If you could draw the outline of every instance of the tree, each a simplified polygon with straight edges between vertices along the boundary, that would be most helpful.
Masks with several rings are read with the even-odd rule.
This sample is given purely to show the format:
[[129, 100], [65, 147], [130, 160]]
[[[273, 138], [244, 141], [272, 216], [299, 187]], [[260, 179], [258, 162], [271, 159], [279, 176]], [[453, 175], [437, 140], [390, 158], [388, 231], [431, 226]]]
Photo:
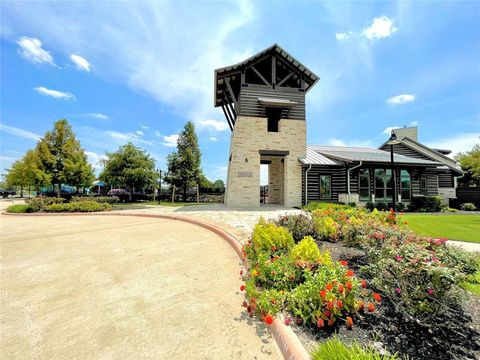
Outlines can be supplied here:
[[200, 191], [205, 192], [211, 192], [213, 189], [213, 183], [202, 173], [199, 178], [199, 183]]
[[213, 184], [213, 191], [216, 192], [222, 193], [225, 192], [225, 185], [223, 181], [224, 180], [218, 179], [220, 180], [216, 180]]
[[202, 173], [201, 168], [201, 153], [199, 149], [197, 136], [195, 132], [195, 128], [193, 123], [190, 121], [185, 124], [184, 130], [181, 132], [177, 141], [177, 152], [169, 155], [167, 160], [168, 166], [167, 174], [165, 180], [170, 184], [183, 189], [183, 197], [186, 201], [186, 193], [189, 188], [198, 184]]
[[26, 165], [23, 159], [15, 161], [12, 165], [8, 170], [6, 177], [6, 183], [7, 187], [11, 187], [18, 186], [21, 188], [21, 197], [23, 197], [23, 191], [24, 187], [29, 185], [26, 175], [27, 170]]
[[464, 176], [460, 180], [463, 184], [468, 185], [473, 185], [480, 186], [480, 144], [476, 144], [471, 150], [465, 153], [460, 153], [454, 158], [459, 162], [461, 167], [464, 172]]
[[107, 153], [107, 159], [103, 161], [104, 169], [100, 175], [101, 180], [115, 187], [126, 187], [129, 192], [129, 200], [132, 201], [132, 192], [136, 189], [144, 188], [153, 184], [157, 178], [155, 167], [155, 160], [144, 150], [137, 148], [131, 142], [120, 147], [119, 150], [113, 153]]
[[54, 127], [52, 131], [48, 131], [42, 139], [38, 142], [35, 150], [40, 160], [44, 172], [50, 175], [52, 186], [58, 185], [57, 193], [60, 197], [60, 184], [64, 183], [78, 188], [91, 185], [95, 177], [92, 167], [88, 162], [85, 152], [76, 138], [68, 121], [64, 119], [54, 122]]
[[27, 186], [33, 186], [37, 192], [41, 186], [45, 186], [50, 184], [50, 177], [43, 169], [39, 156], [35, 150], [28, 150], [22, 159], [16, 161], [8, 171], [6, 179], [7, 184], [9, 187], [14, 186], [21, 186], [21, 195], [23, 198], [23, 188]]

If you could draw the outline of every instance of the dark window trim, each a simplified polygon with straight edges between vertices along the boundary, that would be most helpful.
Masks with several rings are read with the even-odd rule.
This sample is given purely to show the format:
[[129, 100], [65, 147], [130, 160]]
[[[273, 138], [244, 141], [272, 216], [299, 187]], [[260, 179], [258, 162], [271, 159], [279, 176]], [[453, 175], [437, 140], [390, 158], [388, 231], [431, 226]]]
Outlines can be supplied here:
[[[319, 177], [319, 199], [322, 200], [331, 200], [332, 198], [332, 175], [320, 174]], [[327, 197], [322, 197], [322, 193], [321, 178], [323, 177], [328, 177], [329, 179], [329, 196]]]
[[[371, 192], [372, 194], [371, 187], [371, 177], [370, 179], [371, 173], [371, 169], [369, 168], [363, 168], [363, 169], [359, 169], [358, 178], [358, 189], [359, 201], [371, 201]], [[362, 189], [366, 189], [366, 187], [361, 187], [361, 183], [360, 179], [362, 175], [361, 173], [362, 171], [363, 170], [367, 172], [366, 175], [368, 182], [368, 198], [361, 198], [360, 191]]]

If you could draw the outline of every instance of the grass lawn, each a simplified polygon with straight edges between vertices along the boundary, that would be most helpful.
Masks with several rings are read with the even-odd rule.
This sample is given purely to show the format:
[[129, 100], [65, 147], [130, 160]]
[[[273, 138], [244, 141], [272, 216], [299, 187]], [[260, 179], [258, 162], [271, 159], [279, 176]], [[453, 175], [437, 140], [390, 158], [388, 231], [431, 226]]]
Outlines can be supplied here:
[[458, 240], [470, 242], [480, 243], [480, 215], [454, 214], [404, 214], [404, 218], [408, 223], [409, 228], [418, 233], [424, 235], [439, 238], [447, 238], [451, 240]]

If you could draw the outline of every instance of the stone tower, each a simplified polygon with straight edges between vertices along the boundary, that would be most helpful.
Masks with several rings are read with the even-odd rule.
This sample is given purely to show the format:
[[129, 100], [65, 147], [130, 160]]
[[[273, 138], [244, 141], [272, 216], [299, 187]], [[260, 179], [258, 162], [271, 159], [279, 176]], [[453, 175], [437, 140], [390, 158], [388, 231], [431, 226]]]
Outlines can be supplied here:
[[225, 199], [226, 206], [235, 208], [260, 206], [260, 164], [268, 164], [269, 172], [268, 203], [293, 207], [302, 205], [302, 167], [298, 159], [306, 156], [306, 128], [305, 95], [319, 79], [316, 75], [299, 62], [279, 46], [275, 44], [240, 63], [215, 70], [215, 106], [222, 108], [232, 133], [231, 138]]

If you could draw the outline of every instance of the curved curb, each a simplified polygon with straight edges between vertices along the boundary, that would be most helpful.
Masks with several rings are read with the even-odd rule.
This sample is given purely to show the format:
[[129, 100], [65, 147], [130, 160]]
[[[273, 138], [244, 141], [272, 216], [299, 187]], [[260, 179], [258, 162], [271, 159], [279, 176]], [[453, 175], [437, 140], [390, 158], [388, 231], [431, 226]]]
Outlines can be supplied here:
[[[244, 261], [241, 243], [231, 234], [219, 227], [197, 219], [187, 217], [156, 214], [134, 214], [130, 213], [126, 214], [108, 212], [102, 213], [32, 213], [28, 214], [22, 213], [13, 213], [1, 212], [2, 215], [25, 217], [34, 216], [90, 216], [125, 216], [149, 218], [156, 218], [181, 221], [199, 226], [213, 232], [221, 237], [229, 243], [235, 251], [242, 262]], [[271, 325], [268, 327], [280, 350], [284, 358], [290, 360], [310, 360], [311, 358], [291, 328], [286, 326], [277, 316]]]

